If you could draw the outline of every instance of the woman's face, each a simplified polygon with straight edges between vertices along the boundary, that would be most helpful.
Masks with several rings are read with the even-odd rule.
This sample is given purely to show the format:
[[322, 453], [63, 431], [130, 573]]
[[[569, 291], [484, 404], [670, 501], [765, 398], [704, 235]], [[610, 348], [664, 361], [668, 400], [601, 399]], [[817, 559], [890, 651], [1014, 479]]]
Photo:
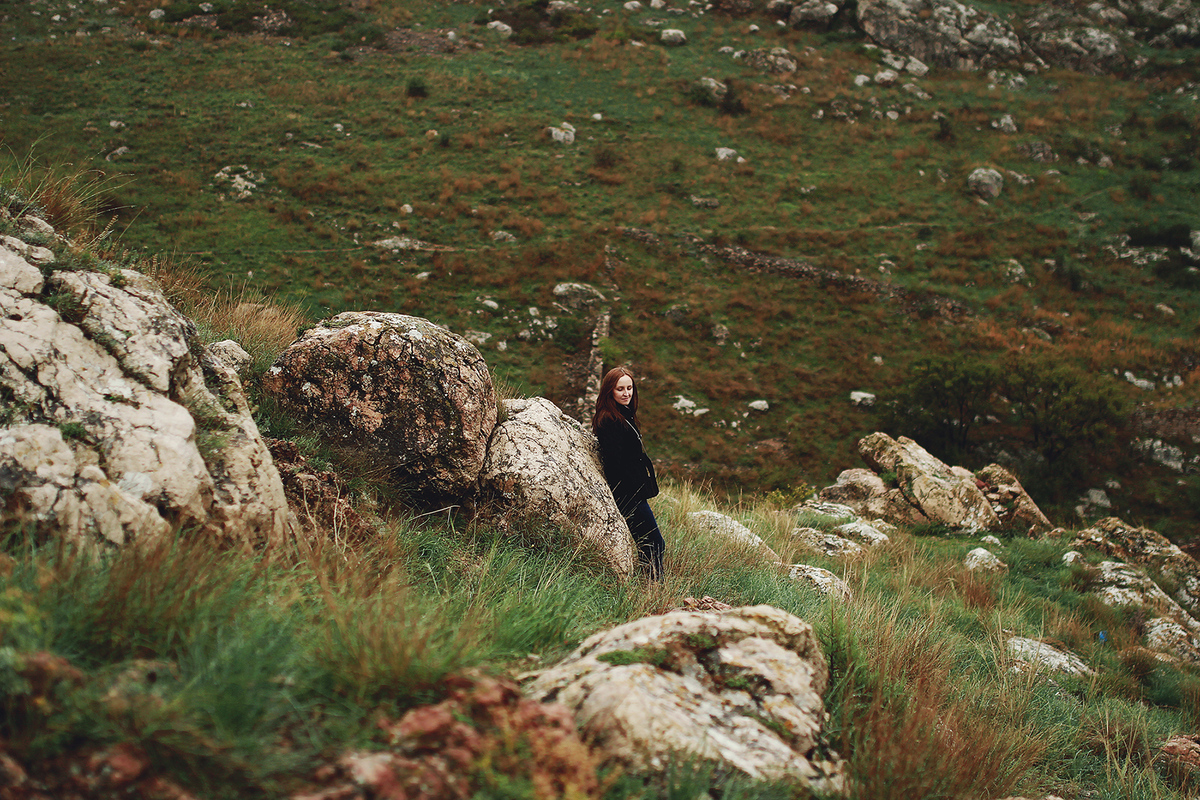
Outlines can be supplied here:
[[632, 399], [634, 390], [632, 377], [626, 376], [621, 376], [618, 380], [613, 390], [614, 399], [623, 406], [628, 406]]

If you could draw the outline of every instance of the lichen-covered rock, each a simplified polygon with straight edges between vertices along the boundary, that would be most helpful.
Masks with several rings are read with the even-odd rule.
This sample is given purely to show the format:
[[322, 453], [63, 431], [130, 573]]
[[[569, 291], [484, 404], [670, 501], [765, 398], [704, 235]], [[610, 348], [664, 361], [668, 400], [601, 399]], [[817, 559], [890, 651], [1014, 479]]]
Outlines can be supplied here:
[[604, 479], [594, 436], [544, 398], [504, 401], [505, 420], [495, 427], [479, 477], [481, 513], [491, 514], [502, 528], [537, 520], [570, 536], [569, 547], [587, 546], [593, 548], [616, 574], [630, 576], [637, 561], [635, 547], [627, 526]]
[[769, 561], [776, 564], [782, 563], [779, 555], [760, 538], [745, 526], [729, 517], [711, 510], [690, 512], [687, 516], [690, 523], [704, 530], [730, 540], [750, 550], [756, 551]]
[[405, 315], [379, 312], [346, 312], [325, 321], [308, 331], [282, 353], [263, 378], [263, 389], [294, 414], [315, 423], [389, 469], [393, 483], [430, 502], [467, 495], [475, 485], [497, 414], [495, 393], [487, 366], [477, 349], [466, 340], [426, 320]]
[[798, 65], [797, 59], [785, 48], [751, 49], [745, 56], [746, 64], [754, 69], [771, 74], [786, 75], [796, 72]]
[[916, 58], [927, 64], [951, 67], [957, 69], [972, 69], [1017, 61], [1022, 57], [1023, 46], [1011, 25], [986, 11], [951, 0], [859, 0], [857, 7], [858, 21], [864, 32], [879, 45]]
[[1170, 597], [1139, 567], [1121, 562], [1104, 561], [1100, 565], [1091, 590], [1107, 605], [1116, 607], [1131, 606], [1140, 607], [1155, 615], [1146, 625], [1147, 645], [1193, 663], [1200, 663], [1200, 623]]
[[865, 552], [865, 548], [861, 545], [848, 539], [810, 527], [799, 527], [791, 530], [791, 535], [795, 538], [804, 546], [811, 550], [833, 557], [849, 557], [860, 556]]
[[1200, 562], [1151, 529], [1132, 526], [1115, 517], [1100, 520], [1077, 535], [1071, 547], [1091, 547], [1115, 559], [1134, 562], [1148, 568], [1152, 574], [1163, 579], [1172, 589], [1171, 596], [1192, 617], [1200, 619]]
[[965, 470], [950, 467], [927, 452], [911, 439], [904, 437], [895, 440], [883, 433], [876, 432], [859, 441], [860, 456], [877, 472], [894, 473], [903, 497], [930, 521], [970, 532], [1000, 529], [1000, 521], [971, 474]]
[[52, 271], [44, 283], [10, 251], [0, 247], [0, 390], [7, 418], [0, 432], [0, 494], [5, 518], [26, 521], [44, 536], [57, 535], [84, 544], [114, 544], [155, 537], [176, 526], [197, 526], [237, 544], [257, 546], [278, 543], [290, 531], [282, 485], [255, 424], [237, 376], [211, 358], [197, 340], [194, 326], [168, 303], [153, 281], [129, 269], [115, 273]]
[[787, 574], [790, 579], [805, 583], [826, 595], [845, 601], [852, 600], [852, 592], [848, 584], [832, 572], [826, 569], [806, 564], [793, 564], [787, 568]]
[[994, 199], [1000, 195], [1004, 186], [1004, 179], [1000, 172], [992, 168], [981, 167], [971, 171], [967, 181], [969, 190], [974, 194], [985, 200]]
[[1007, 571], [1007, 566], [996, 556], [985, 548], [973, 548], [964, 559], [964, 565], [968, 571], [997, 572]]
[[975, 472], [975, 477], [987, 484], [983, 491], [996, 513], [1001, 525], [1006, 528], [1017, 527], [1022, 528], [1032, 535], [1043, 535], [1053, 528], [1052, 524], [1028, 494], [1018, 479], [1003, 467], [997, 464], [991, 464]]
[[843, 524], [833, 529], [833, 533], [861, 544], [869, 548], [885, 545], [890, 542], [890, 536], [872, 525], [861, 520]]
[[1094, 674], [1093, 670], [1075, 654], [1060, 650], [1044, 642], [1023, 637], [1014, 636], [1008, 639], [1006, 645], [1008, 652], [1015, 660], [1014, 669], [1019, 671], [1030, 670], [1046, 672], [1056, 672], [1070, 675], [1087, 676]]
[[683, 754], [756, 778], [799, 781], [823, 791], [840, 788], [844, 781], [839, 760], [821, 757], [817, 744], [824, 716], [822, 696], [828, 683], [828, 668], [811, 625], [772, 606], [752, 606], [717, 613], [677, 612], [641, 619], [592, 636], [560, 664], [539, 674], [525, 689], [535, 699], [560, 702], [571, 708], [582, 731], [601, 750], [607, 761], [637, 772], [655, 772]]

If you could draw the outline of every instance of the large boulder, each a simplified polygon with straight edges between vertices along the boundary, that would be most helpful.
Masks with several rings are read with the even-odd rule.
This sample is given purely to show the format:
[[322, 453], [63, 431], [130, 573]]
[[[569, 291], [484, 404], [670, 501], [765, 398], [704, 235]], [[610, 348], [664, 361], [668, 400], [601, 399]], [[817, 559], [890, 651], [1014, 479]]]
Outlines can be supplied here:
[[919, 510], [931, 522], [943, 524], [951, 528], [974, 532], [999, 529], [1002, 524], [971, 473], [961, 468], [952, 468], [930, 454], [907, 436], [895, 440], [886, 434], [876, 432], [859, 441], [859, 454], [876, 472], [893, 474], [905, 499]]
[[859, 0], [857, 7], [858, 21], [864, 32], [879, 45], [916, 58], [927, 64], [962, 69], [971, 69], [1015, 62], [1021, 59], [1024, 49], [1014, 29], [1005, 21], [983, 10], [951, 0]]
[[545, 523], [569, 536], [569, 547], [591, 547], [614, 572], [625, 577], [632, 573], [637, 560], [635, 547], [625, 520], [617, 508], [602, 472], [595, 437], [545, 398], [504, 401], [504, 421], [495, 426], [479, 478], [481, 512], [491, 517], [503, 528], [535, 522]]
[[535, 699], [561, 702], [573, 710], [578, 727], [601, 751], [608, 762], [639, 773], [660, 771], [684, 755], [759, 779], [800, 781], [825, 792], [842, 786], [841, 763], [822, 757], [817, 746], [825, 712], [822, 697], [828, 682], [828, 667], [811, 625], [780, 609], [762, 605], [713, 613], [681, 611], [640, 619], [591, 636], [560, 664], [539, 674], [525, 689]]
[[835, 484], [821, 490], [818, 496], [821, 501], [843, 504], [849, 507], [856, 515], [870, 519], [880, 518], [899, 524], [929, 523], [928, 517], [908, 500], [900, 489], [886, 485], [880, 477], [869, 469], [856, 468], [842, 471]]
[[278, 543], [292, 530], [281, 481], [253, 419], [237, 375], [200, 345], [194, 324], [171, 306], [153, 280], [136, 272], [51, 271], [47, 277], [9, 249], [0, 246], [0, 392], [4, 401], [0, 445], [0, 496], [5, 518], [30, 526], [42, 536], [57, 535], [86, 546], [117, 545], [159, 536], [177, 526], [195, 526], [239, 545], [262, 546]]
[[320, 323], [286, 349], [263, 377], [263, 390], [292, 413], [321, 426], [328, 434], [353, 447], [388, 469], [393, 483], [430, 503], [463, 497], [473, 489], [484, 460], [488, 439], [496, 422], [497, 404], [491, 377], [481, 353], [466, 340], [426, 320], [400, 314], [376, 312], [346, 312]]

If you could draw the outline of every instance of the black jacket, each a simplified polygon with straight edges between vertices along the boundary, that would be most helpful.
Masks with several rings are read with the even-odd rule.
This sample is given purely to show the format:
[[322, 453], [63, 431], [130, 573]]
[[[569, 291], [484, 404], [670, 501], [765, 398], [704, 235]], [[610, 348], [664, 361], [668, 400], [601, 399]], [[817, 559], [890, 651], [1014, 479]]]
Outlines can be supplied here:
[[652, 464], [645, 452], [638, 433], [625, 415], [623, 410], [622, 418], [618, 420], [609, 420], [596, 430], [600, 453], [606, 479], [618, 508], [627, 517], [640, 502], [658, 494], [658, 488]]

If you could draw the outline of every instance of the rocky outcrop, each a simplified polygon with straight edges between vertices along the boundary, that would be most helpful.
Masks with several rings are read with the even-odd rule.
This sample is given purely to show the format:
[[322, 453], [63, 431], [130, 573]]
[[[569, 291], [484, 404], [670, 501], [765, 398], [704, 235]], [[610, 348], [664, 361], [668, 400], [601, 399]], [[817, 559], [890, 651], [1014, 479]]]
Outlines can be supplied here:
[[860, 455], [873, 469], [847, 469], [839, 475], [835, 484], [820, 490], [818, 497], [821, 502], [843, 504], [852, 514], [889, 523], [907, 525], [936, 523], [958, 530], [977, 532], [1018, 528], [1032, 535], [1042, 535], [1053, 527], [1024, 489], [1019, 480], [1003, 467], [992, 464], [973, 474], [964, 468], [948, 466], [905, 436], [895, 440], [883, 433], [875, 433], [859, 441]]
[[1131, 562], [1146, 567], [1157, 580], [1171, 587], [1170, 596], [1192, 617], [1200, 619], [1200, 563], [1160, 534], [1150, 529], [1132, 526], [1115, 517], [1109, 517], [1099, 521], [1092, 526], [1079, 532], [1071, 546], [1075, 548], [1091, 547], [1117, 560]]
[[47, 269], [47, 277], [8, 248], [0, 247], [0, 391], [5, 425], [0, 430], [0, 492], [5, 518], [29, 524], [43, 535], [55, 534], [79, 543], [119, 545], [160, 535], [177, 526], [196, 526], [238, 545], [262, 546], [280, 543], [290, 530], [282, 484], [252, 417], [237, 374], [201, 347], [193, 323], [172, 307], [152, 280], [130, 269], [102, 272]]
[[479, 477], [480, 497], [479, 510], [503, 528], [525, 527], [532, 523], [564, 533], [573, 547], [591, 547], [611, 570], [624, 577], [631, 574], [637, 560], [633, 541], [604, 478], [594, 436], [544, 398], [504, 401], [504, 421], [495, 427]]
[[999, 519], [969, 472], [961, 468], [952, 468], [930, 454], [906, 436], [896, 440], [882, 433], [874, 433], [859, 441], [860, 456], [876, 471], [894, 474], [902, 495], [930, 521], [970, 532], [999, 529]]
[[982, 491], [996, 513], [1002, 528], [1016, 528], [1026, 531], [1031, 535], [1042, 535], [1053, 529], [1053, 525], [1028, 494], [1018, 479], [1007, 469], [997, 464], [990, 464], [975, 472], [975, 477], [985, 484]]
[[1190, 663], [1200, 664], [1200, 623], [1173, 600], [1138, 566], [1120, 562], [1106, 561], [1100, 564], [1091, 589], [1106, 605], [1116, 607], [1133, 606], [1143, 608], [1148, 615], [1156, 615], [1146, 623], [1147, 643], [1152, 649], [1161, 650]]
[[486, 446], [496, 421], [497, 407], [490, 373], [478, 350], [462, 338], [426, 320], [399, 314], [375, 312], [347, 312], [332, 318], [311, 329], [284, 351], [263, 378], [263, 389], [291, 413], [320, 426], [329, 436], [355, 447], [387, 469], [394, 484], [429, 502], [460, 498], [472, 491], [484, 460]]
[[824, 791], [841, 787], [843, 780], [839, 761], [822, 756], [818, 743], [824, 716], [823, 694], [828, 684], [828, 668], [811, 625], [777, 608], [761, 605], [714, 613], [680, 611], [644, 618], [592, 636], [560, 664], [537, 675], [525, 690], [534, 699], [561, 702], [573, 710], [578, 727], [603, 753], [606, 761], [640, 773], [653, 772], [684, 754], [755, 778], [798, 781]]
[[1005, 21], [983, 10], [951, 0], [859, 0], [857, 7], [858, 22], [864, 32], [879, 45], [916, 58], [927, 64], [962, 69], [972, 69], [1020, 61], [1024, 49], [1014, 29]]
[[1056, 66], [1091, 73], [1107, 73], [1126, 67], [1128, 59], [1124, 51], [1129, 37], [1123, 39], [1113, 32], [1099, 27], [1092, 21], [1061, 7], [1044, 3], [1025, 20], [1026, 37], [1030, 48], [1045, 61]]

